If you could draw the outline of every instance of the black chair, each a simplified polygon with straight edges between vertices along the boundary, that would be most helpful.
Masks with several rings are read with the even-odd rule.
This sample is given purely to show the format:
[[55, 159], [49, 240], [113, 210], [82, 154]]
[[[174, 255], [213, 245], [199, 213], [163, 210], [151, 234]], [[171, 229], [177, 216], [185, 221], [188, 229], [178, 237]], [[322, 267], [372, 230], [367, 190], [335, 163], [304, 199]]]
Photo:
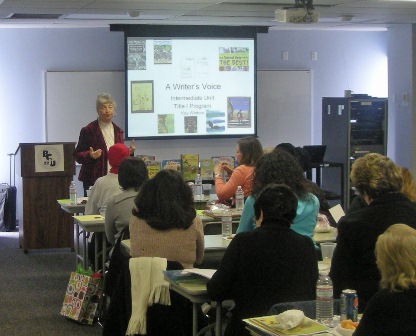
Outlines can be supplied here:
[[[316, 316], [316, 300], [310, 300], [308, 301], [300, 301], [281, 303], [273, 305], [269, 310], [268, 315], [277, 315], [284, 312], [288, 310], [295, 309], [304, 311], [305, 316], [315, 320]], [[340, 315], [340, 299], [334, 299], [334, 315]]]
[[[171, 301], [171, 305], [169, 306], [159, 304], [155, 304], [148, 308], [147, 313], [147, 336], [158, 336], [162, 335], [179, 336], [192, 336], [192, 304], [189, 300], [172, 290], [170, 291]], [[122, 265], [117, 284], [112, 294], [105, 321], [103, 327], [103, 336], [124, 336], [131, 316], [132, 307], [131, 288], [131, 277], [129, 267], [129, 260], [125, 260]], [[184, 268], [179, 262], [173, 261], [168, 261], [167, 266], [167, 270], [179, 270]], [[205, 326], [201, 311], [200, 316], [201, 322], [200, 327]]]

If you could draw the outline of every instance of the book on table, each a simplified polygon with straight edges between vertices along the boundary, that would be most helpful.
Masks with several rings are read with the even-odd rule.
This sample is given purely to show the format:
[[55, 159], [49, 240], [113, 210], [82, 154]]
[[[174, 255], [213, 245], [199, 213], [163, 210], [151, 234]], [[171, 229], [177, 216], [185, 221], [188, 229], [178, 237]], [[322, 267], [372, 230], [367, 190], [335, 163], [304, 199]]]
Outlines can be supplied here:
[[185, 181], [194, 181], [199, 170], [199, 154], [196, 154], [189, 153], [185, 154], [181, 154], [182, 175]]
[[307, 317], [305, 317], [302, 324], [294, 328], [286, 330], [279, 328], [279, 324], [276, 320], [276, 315], [269, 315], [271, 316], [266, 316], [243, 319], [246, 324], [246, 328], [253, 332], [257, 335], [264, 336], [286, 336], [284, 335], [299, 336], [310, 335], [322, 333], [330, 330], [330, 328], [311, 319]]
[[200, 162], [200, 173], [202, 180], [212, 180], [213, 178], [213, 160], [211, 159], [201, 159]]
[[181, 160], [179, 159], [169, 159], [165, 160], [162, 160], [161, 165], [163, 170], [164, 169], [170, 169], [175, 170], [181, 173], [182, 172], [181, 167]]
[[206, 284], [215, 272], [215, 269], [205, 269], [191, 268], [193, 269], [175, 270], [169, 270], [163, 271], [166, 280], [177, 285], [182, 288], [186, 291], [193, 294], [206, 294]]
[[153, 178], [161, 169], [161, 162], [159, 161], [147, 161], [146, 164], [149, 176], [149, 178]]
[[140, 155], [136, 155], [136, 157], [142, 159], [147, 165], [147, 162], [152, 161], [156, 161], [156, 155], [142, 154], [138, 154]]

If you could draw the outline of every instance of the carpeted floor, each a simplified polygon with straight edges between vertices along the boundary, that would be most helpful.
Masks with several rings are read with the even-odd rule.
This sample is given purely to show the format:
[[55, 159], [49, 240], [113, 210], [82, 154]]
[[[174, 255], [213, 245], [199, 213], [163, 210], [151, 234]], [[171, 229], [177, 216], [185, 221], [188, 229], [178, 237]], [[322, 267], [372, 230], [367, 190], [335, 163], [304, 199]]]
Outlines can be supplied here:
[[0, 335], [17, 336], [23, 335], [62, 336], [75, 336], [84, 335], [93, 336], [102, 334], [102, 329], [98, 324], [92, 325], [82, 325], [59, 315], [71, 271], [75, 271], [75, 253], [68, 249], [50, 250], [34, 250], [25, 255], [19, 246], [18, 232], [0, 232]]

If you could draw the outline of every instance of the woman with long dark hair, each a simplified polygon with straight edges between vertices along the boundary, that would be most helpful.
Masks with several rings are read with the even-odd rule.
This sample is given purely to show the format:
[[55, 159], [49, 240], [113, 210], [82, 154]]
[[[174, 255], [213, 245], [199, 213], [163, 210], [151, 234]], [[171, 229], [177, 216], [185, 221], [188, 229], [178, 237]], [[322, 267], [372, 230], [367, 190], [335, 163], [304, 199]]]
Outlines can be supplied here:
[[194, 207], [192, 191], [179, 173], [173, 170], [162, 170], [151, 179], [143, 183], [138, 194], [135, 199], [135, 206], [129, 225], [131, 246], [130, 253], [131, 257], [159, 257], [174, 261], [180, 262], [184, 268], [191, 268], [196, 264], [202, 263], [204, 251], [204, 239], [202, 221], [196, 214]]

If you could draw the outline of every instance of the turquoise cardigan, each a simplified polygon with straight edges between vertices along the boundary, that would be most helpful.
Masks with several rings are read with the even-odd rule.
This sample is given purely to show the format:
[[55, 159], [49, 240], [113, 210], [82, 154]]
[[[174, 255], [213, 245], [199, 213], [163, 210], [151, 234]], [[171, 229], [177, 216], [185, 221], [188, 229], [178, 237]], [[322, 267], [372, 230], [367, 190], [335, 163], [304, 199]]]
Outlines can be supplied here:
[[[313, 240], [314, 231], [317, 221], [317, 217], [319, 210], [319, 202], [316, 196], [310, 193], [309, 192], [305, 200], [298, 199], [297, 213], [293, 223], [290, 228], [298, 233], [309, 237]], [[255, 227], [255, 220], [254, 207], [255, 199], [251, 194], [246, 200], [242, 213], [237, 231], [237, 233], [249, 231], [253, 230]]]

